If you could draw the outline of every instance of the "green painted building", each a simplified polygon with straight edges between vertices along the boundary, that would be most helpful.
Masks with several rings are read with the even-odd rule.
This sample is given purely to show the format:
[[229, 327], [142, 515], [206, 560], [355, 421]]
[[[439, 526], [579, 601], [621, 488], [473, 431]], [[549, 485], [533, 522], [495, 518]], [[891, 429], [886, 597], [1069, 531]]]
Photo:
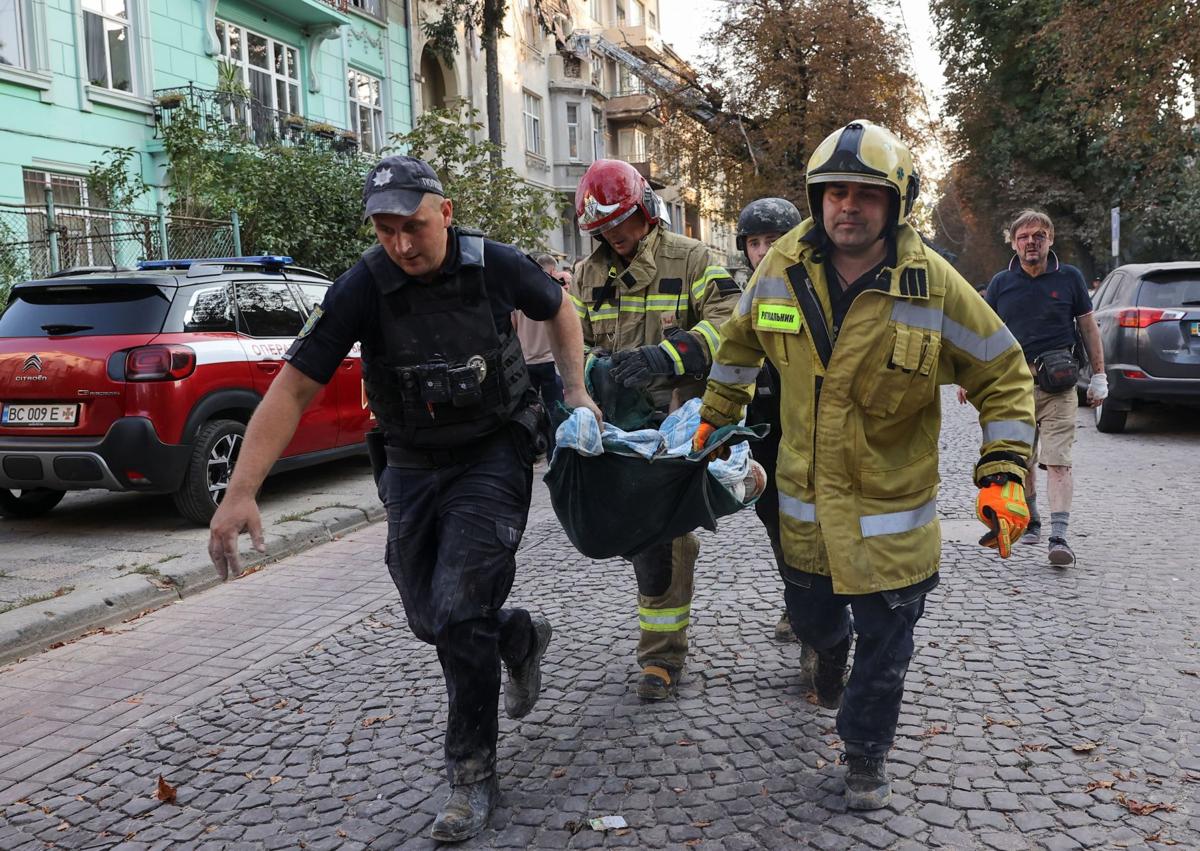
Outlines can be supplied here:
[[41, 204], [49, 178], [56, 203], [69, 206], [99, 206], [104, 199], [94, 198], [85, 178], [92, 163], [113, 147], [133, 147], [143, 178], [157, 189], [141, 201], [149, 212], [165, 200], [165, 160], [157, 129], [183, 101], [206, 108], [220, 120], [244, 124], [251, 138], [262, 144], [298, 139], [302, 133], [333, 136], [331, 143], [376, 152], [390, 134], [412, 128], [409, 1], [405, 0], [0, 0], [0, 202]]

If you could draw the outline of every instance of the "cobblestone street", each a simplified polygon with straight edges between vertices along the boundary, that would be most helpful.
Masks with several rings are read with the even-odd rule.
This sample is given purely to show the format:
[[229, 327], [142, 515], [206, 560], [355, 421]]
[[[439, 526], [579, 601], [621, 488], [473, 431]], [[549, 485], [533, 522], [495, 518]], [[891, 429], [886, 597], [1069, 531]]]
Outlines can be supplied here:
[[[1019, 548], [1007, 563], [979, 547], [970, 474], [980, 435], [971, 409], [959, 407], [946, 389], [940, 505], [946, 540], [941, 581], [921, 622], [891, 769], [896, 793], [888, 810], [863, 814], [845, 812], [833, 713], [809, 703], [797, 681], [798, 648], [772, 640], [782, 594], [765, 536], [751, 510], [724, 521], [718, 534], [701, 534], [688, 671], [675, 702], [644, 705], [632, 695], [637, 616], [632, 569], [622, 561], [591, 562], [569, 547], [539, 482], [510, 602], [544, 613], [557, 629], [546, 657], [542, 699], [519, 723], [501, 718], [501, 803], [484, 834], [461, 847], [760, 849], [764, 848], [1200, 848], [1200, 574], [1197, 570], [1195, 495], [1200, 484], [1200, 425], [1186, 412], [1135, 415], [1125, 435], [1099, 435], [1081, 409], [1071, 534], [1079, 565], [1065, 571], [1046, 564], [1045, 545]], [[379, 523], [231, 583], [3, 669], [0, 683], [0, 848], [422, 848], [445, 793], [441, 771], [445, 693], [434, 650], [413, 639], [382, 561], [385, 526]], [[629, 828], [594, 832], [586, 819], [620, 814]], [[177, 791], [173, 803], [154, 797], [159, 775]]]

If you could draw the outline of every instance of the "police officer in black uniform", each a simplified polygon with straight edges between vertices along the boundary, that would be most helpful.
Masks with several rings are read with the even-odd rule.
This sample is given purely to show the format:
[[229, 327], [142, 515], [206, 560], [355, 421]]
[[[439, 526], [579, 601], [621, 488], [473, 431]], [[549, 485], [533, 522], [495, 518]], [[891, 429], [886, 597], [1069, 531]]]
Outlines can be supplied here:
[[540, 663], [552, 633], [549, 622], [524, 610], [503, 607], [515, 575], [515, 554], [525, 527], [531, 497], [532, 467], [544, 413], [537, 404], [509, 314], [515, 309], [549, 324], [552, 348], [564, 380], [566, 405], [599, 412], [583, 388], [581, 331], [578, 319], [561, 286], [519, 250], [452, 225], [452, 205], [430, 165], [418, 159], [393, 155], [383, 160], [369, 173], [364, 190], [365, 215], [371, 219], [379, 242], [333, 285], [285, 356], [286, 363], [251, 419], [232, 480], [211, 524], [209, 552], [222, 579], [240, 572], [236, 537], [245, 530], [262, 550], [262, 523], [253, 496], [290, 439], [306, 406], [328, 380], [356, 341], [361, 341], [364, 382], [370, 406], [381, 427], [369, 440], [388, 523], [387, 563], [415, 636], [436, 647], [450, 698], [444, 750], [451, 792], [431, 831], [434, 840], [461, 841], [482, 831], [498, 796], [495, 770], [501, 661], [508, 668], [504, 710], [515, 719], [530, 712], [540, 693]]

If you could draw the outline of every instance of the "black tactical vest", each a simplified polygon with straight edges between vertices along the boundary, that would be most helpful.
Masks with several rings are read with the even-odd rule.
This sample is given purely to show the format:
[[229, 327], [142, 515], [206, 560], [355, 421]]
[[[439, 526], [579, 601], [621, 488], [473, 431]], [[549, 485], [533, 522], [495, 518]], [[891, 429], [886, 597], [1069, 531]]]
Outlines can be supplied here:
[[463, 446], [501, 429], [524, 404], [531, 385], [517, 335], [511, 328], [505, 336], [497, 333], [484, 279], [483, 236], [469, 231], [456, 230], [461, 261], [458, 273], [429, 284], [403, 279], [379, 244], [362, 256], [379, 294], [383, 349], [363, 359], [363, 379], [368, 401], [390, 444], [415, 449], [445, 449]]

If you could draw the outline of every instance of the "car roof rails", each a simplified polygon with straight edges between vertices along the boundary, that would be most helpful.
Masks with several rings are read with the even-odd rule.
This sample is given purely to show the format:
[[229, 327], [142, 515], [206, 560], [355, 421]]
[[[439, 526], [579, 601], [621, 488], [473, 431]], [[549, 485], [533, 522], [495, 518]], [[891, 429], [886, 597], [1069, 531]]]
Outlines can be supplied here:
[[132, 267], [91, 265], [79, 265], [56, 271], [49, 274], [45, 275], [43, 279], [51, 279], [84, 274], [99, 273], [113, 273], [135, 271]]
[[282, 255], [256, 255], [258, 256], [148, 260], [140, 261], [137, 268], [144, 271], [159, 270], [163, 271], [176, 270], [187, 270], [189, 277], [219, 274], [225, 266], [258, 267], [269, 272], [279, 272], [294, 262], [290, 256]]

